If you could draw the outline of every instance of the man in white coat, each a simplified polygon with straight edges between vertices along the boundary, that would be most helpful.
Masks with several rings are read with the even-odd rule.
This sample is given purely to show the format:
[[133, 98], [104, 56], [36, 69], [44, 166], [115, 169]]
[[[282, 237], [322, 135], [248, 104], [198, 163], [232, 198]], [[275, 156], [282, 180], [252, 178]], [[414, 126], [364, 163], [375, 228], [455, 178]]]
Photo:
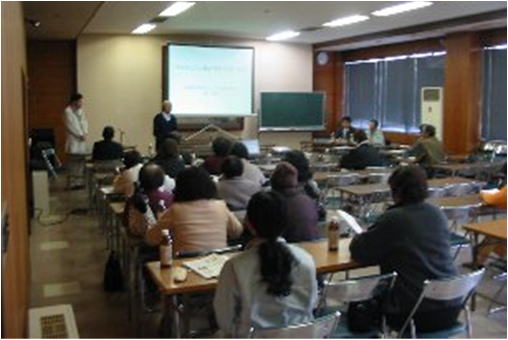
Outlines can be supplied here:
[[65, 124], [67, 132], [66, 146], [65, 149], [69, 159], [69, 171], [67, 183], [68, 187], [71, 187], [71, 178], [82, 179], [84, 174], [84, 164], [86, 152], [86, 139], [88, 132], [88, 123], [82, 109], [83, 101], [83, 95], [76, 93], [71, 96], [69, 105], [65, 109], [64, 114]]

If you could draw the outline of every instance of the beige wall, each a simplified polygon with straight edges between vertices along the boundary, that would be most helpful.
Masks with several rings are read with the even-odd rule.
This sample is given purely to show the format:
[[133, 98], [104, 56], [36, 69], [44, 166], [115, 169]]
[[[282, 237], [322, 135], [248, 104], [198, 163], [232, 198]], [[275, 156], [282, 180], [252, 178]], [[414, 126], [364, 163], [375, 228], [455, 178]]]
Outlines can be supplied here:
[[[162, 91], [162, 48], [168, 40], [205, 43], [251, 46], [255, 48], [255, 110], [259, 109], [259, 93], [265, 91], [312, 91], [312, 49], [310, 45], [270, 43], [262, 41], [245, 41], [236, 39], [183, 37], [115, 35], [82, 35], [77, 42], [77, 71], [78, 89], [85, 97], [85, 109], [89, 122], [89, 143], [99, 139], [103, 126], [110, 124], [127, 132], [123, 144], [136, 145], [141, 152], [146, 152], [149, 143], [153, 142], [152, 131], [152, 119], [155, 113], [159, 111]], [[263, 144], [278, 144], [298, 147], [301, 140], [310, 140], [310, 133], [261, 133], [260, 137]], [[257, 119], [245, 118], [244, 131], [238, 131], [234, 134], [249, 137], [257, 136]]]

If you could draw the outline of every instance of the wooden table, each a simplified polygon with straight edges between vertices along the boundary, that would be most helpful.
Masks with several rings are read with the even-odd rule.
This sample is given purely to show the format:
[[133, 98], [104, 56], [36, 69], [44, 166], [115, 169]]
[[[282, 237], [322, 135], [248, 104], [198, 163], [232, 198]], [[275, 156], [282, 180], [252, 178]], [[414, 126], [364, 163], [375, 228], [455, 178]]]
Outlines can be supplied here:
[[432, 204], [442, 208], [465, 207], [469, 207], [473, 208], [480, 207], [485, 205], [484, 201], [481, 198], [479, 194], [468, 195], [455, 197], [447, 197], [431, 198], [427, 201]]
[[456, 163], [440, 164], [433, 167], [437, 170], [444, 172], [452, 176], [456, 176], [464, 172], [468, 172], [472, 173], [476, 176], [478, 172], [483, 171], [491, 172], [495, 171], [503, 166], [504, 162], [478, 162], [474, 163]]
[[[207, 280], [192, 271], [188, 271], [188, 275], [186, 281], [179, 283], [174, 282], [172, 268], [179, 266], [190, 259], [175, 259], [171, 268], [161, 268], [158, 261], [146, 263], [147, 268], [151, 276], [161, 292], [164, 296], [164, 320], [170, 320], [170, 315], [172, 315], [172, 319], [175, 324], [176, 338], [181, 336], [179, 328], [180, 316], [175, 306], [178, 306], [177, 295], [187, 293], [209, 292], [214, 291], [217, 286], [218, 280], [214, 279]], [[297, 245], [308, 251], [312, 256], [316, 265], [316, 269], [317, 273], [330, 273], [360, 268], [361, 266], [353, 261], [350, 256], [349, 249], [349, 245], [352, 239], [340, 239], [339, 252], [329, 252], [327, 239], [314, 242], [306, 242], [298, 243]], [[232, 253], [228, 256], [233, 257], [239, 253]]]

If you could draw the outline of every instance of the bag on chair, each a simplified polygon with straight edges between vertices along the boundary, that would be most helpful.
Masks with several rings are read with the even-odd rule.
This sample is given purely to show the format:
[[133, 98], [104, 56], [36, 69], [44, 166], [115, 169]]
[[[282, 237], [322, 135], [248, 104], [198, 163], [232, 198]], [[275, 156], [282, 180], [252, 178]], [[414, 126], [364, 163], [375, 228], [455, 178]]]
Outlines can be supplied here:
[[115, 292], [122, 291], [124, 287], [123, 277], [120, 262], [117, 255], [115, 251], [111, 251], [105, 267], [104, 278], [103, 284], [105, 292]]

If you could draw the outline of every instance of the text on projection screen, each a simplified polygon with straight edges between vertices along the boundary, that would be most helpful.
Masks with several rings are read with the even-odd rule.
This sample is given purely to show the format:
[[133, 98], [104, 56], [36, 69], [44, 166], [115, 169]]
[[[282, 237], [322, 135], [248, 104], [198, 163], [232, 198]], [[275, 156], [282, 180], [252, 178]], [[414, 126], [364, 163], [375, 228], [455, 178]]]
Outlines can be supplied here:
[[253, 60], [254, 54], [253, 49], [248, 48], [188, 46], [184, 45], [168, 45], [168, 91], [167, 96], [173, 104], [173, 114], [222, 116], [226, 115], [244, 115], [253, 113], [252, 103], [253, 89]]

